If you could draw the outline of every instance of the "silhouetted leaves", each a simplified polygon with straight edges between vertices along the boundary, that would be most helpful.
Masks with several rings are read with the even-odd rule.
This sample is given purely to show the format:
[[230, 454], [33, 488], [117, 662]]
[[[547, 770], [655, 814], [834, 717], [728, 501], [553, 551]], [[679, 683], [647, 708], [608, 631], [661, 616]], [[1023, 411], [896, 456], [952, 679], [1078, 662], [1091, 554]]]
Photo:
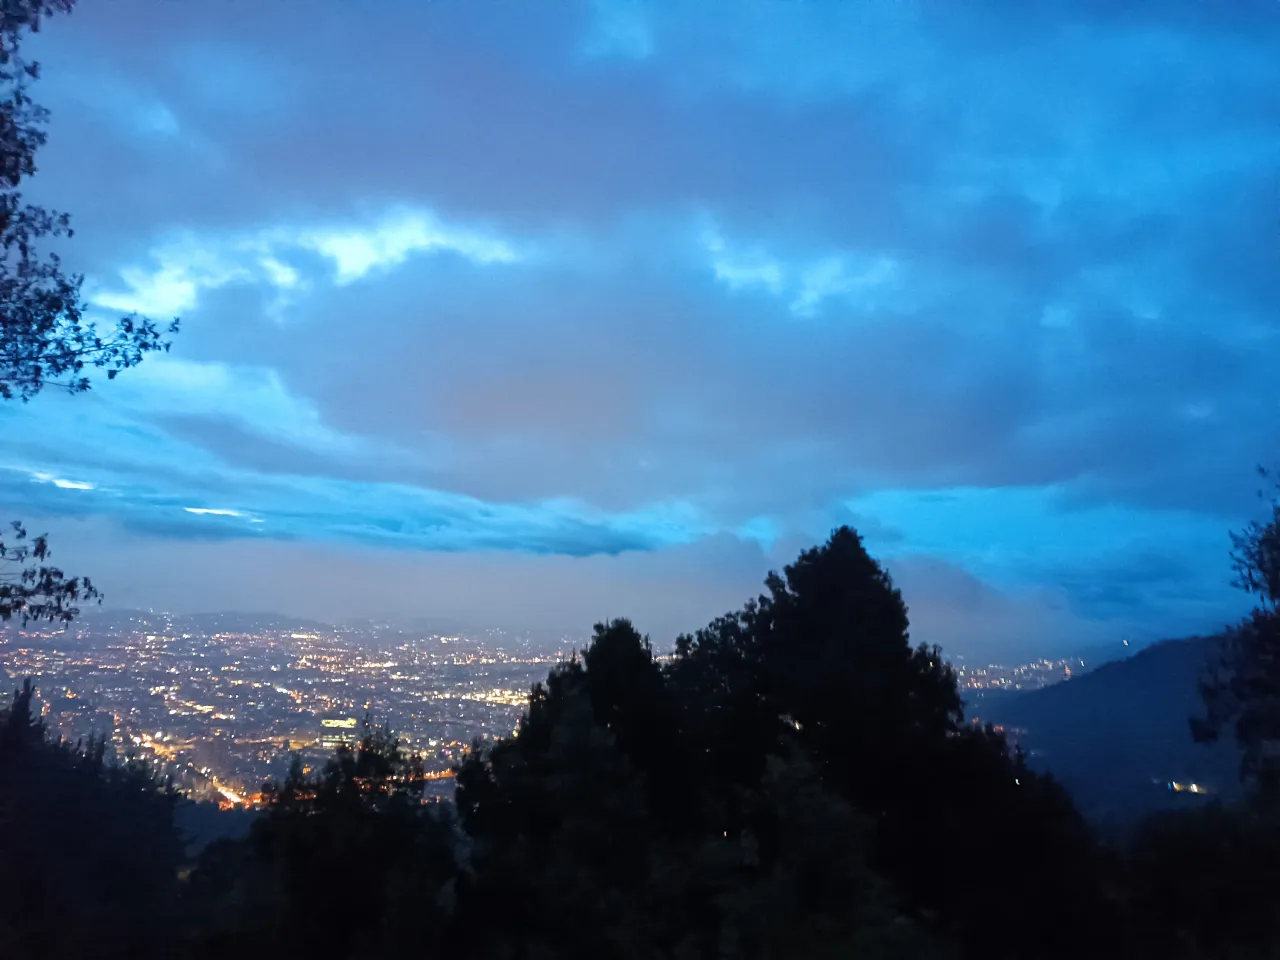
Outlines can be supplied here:
[[[1065, 793], [1053, 782], [1031, 773], [994, 732], [961, 729], [962, 711], [954, 674], [937, 648], [910, 645], [907, 608], [889, 576], [867, 553], [855, 531], [841, 527], [824, 546], [804, 552], [796, 562], [766, 580], [768, 593], [692, 637], [681, 638], [670, 674], [685, 701], [691, 734], [703, 737], [710, 768], [732, 783], [750, 783], [783, 740], [794, 741], [811, 759], [825, 786], [873, 822], [871, 849], [874, 862], [894, 883], [902, 902], [979, 955], [1021, 957], [1030, 945], [1041, 956], [1071, 956], [1098, 920], [1098, 864], [1090, 834]], [[1005, 935], [993, 940], [984, 907], [996, 899], [1008, 907]]]
[[1256, 598], [1258, 604], [1247, 620], [1218, 642], [1216, 654], [1206, 665], [1201, 684], [1205, 713], [1191, 720], [1193, 734], [1200, 741], [1213, 741], [1230, 729], [1242, 751], [1241, 778], [1256, 786], [1260, 800], [1272, 806], [1280, 804], [1280, 758], [1275, 745], [1280, 742], [1280, 497], [1273, 493], [1269, 498], [1269, 519], [1252, 522], [1244, 531], [1232, 535], [1234, 569], [1237, 575], [1236, 585]]
[[44, 620], [67, 623], [79, 614], [78, 603], [84, 601], [100, 601], [100, 594], [88, 578], [67, 577], [62, 570], [46, 563], [49, 553], [46, 538], [42, 536], [30, 538], [20, 522], [12, 522], [8, 541], [0, 537], [0, 623], [17, 616], [25, 626], [32, 621]]
[[[598, 626], [589, 647], [534, 695], [529, 716], [516, 737], [466, 759], [459, 772], [459, 802], [474, 845], [471, 873], [460, 902], [477, 937], [470, 945], [482, 956], [610, 956], [642, 958], [925, 957], [934, 948], [926, 936], [895, 908], [893, 894], [868, 865], [865, 825], [852, 809], [823, 789], [809, 763], [793, 749], [769, 757], [755, 785], [729, 787], [721, 794], [683, 759], [700, 749], [679, 736], [669, 698], [647, 642], [624, 620]], [[490, 910], [502, 918], [502, 924], [480, 928]], [[651, 740], [638, 735], [646, 716], [652, 719]], [[678, 802], [685, 819], [673, 817], [672, 799]]]
[[1128, 860], [1135, 918], [1139, 925], [1136, 941], [1142, 945], [1142, 956], [1180, 960], [1265, 958], [1280, 955], [1280, 823], [1250, 809], [1230, 809], [1214, 805], [1199, 810], [1164, 813], [1150, 818], [1134, 838]]
[[130, 759], [122, 763], [108, 761], [106, 740], [92, 738], [86, 743], [48, 742], [34, 706], [34, 689], [29, 680], [15, 693], [11, 707], [0, 715], [0, 885], [0, 955], [29, 959], [82, 957], [163, 957], [171, 955], [152, 931], [165, 929], [183, 849], [172, 817], [176, 795], [166, 783], [156, 780], [146, 765]]
[[[28, 88], [39, 76], [39, 64], [23, 58], [22, 39], [55, 13], [71, 11], [75, 0], [5, 0], [0, 7], [0, 400], [30, 400], [46, 386], [58, 386], [77, 394], [90, 388], [87, 368], [101, 369], [109, 379], [140, 362], [150, 352], [169, 349], [168, 335], [178, 332], [178, 319], [162, 329], [149, 319], [132, 315], [123, 318], [110, 333], [100, 333], [95, 323], [87, 318], [80, 297], [82, 277], [64, 274], [57, 254], [40, 255], [40, 242], [71, 236], [69, 216], [25, 203], [19, 189], [24, 179], [36, 173], [36, 151], [46, 143], [47, 110], [33, 101]], [[44, 537], [28, 538], [20, 522], [14, 522], [7, 542], [0, 536], [0, 619], [69, 621], [78, 613], [77, 602], [101, 598], [88, 579], [67, 577], [61, 570], [44, 563], [49, 551]]]
[[355, 746], [341, 745], [321, 772], [308, 776], [296, 755], [285, 781], [267, 786], [271, 805], [254, 824], [247, 840], [215, 842], [203, 854], [184, 897], [189, 926], [183, 938], [186, 955], [216, 957], [259, 950], [296, 950], [316, 956], [350, 958], [386, 955], [385, 950], [425, 945], [444, 937], [451, 908], [446, 890], [457, 882], [457, 834], [448, 807], [422, 802], [424, 780], [420, 758], [406, 754], [389, 728], [376, 726], [366, 717], [362, 739]]
[[71, 236], [69, 215], [24, 203], [19, 188], [22, 180], [36, 172], [35, 154], [45, 142], [48, 111], [31, 100], [29, 86], [39, 75], [39, 65], [23, 58], [20, 44], [25, 33], [39, 29], [41, 21], [55, 12], [71, 10], [72, 0], [5, 0], [0, 15], [0, 399], [29, 400], [47, 386], [58, 386], [77, 393], [90, 389], [87, 368], [101, 368], [109, 379], [140, 362], [147, 353], [170, 347], [166, 335], [178, 332], [177, 319], [162, 329], [151, 320], [133, 315], [123, 318], [111, 332], [102, 333], [86, 315], [81, 299], [81, 276], [64, 274], [57, 254], [39, 254], [40, 242]]

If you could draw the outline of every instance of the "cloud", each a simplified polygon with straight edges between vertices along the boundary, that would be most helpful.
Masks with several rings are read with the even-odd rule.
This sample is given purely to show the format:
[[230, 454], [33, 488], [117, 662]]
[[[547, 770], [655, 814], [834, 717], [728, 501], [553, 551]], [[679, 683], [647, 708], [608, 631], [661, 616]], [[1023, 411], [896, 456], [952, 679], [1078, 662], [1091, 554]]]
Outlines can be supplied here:
[[180, 315], [197, 307], [201, 291], [220, 287], [230, 283], [250, 281], [253, 276], [248, 270], [219, 256], [197, 238], [189, 234], [166, 244], [152, 254], [159, 265], [153, 270], [131, 266], [121, 267], [120, 278], [126, 288], [113, 290], [99, 287], [90, 294], [90, 304], [104, 310], [164, 317]]
[[872, 299], [885, 286], [896, 286], [898, 267], [894, 260], [885, 256], [859, 257], [840, 252], [830, 253], [794, 263], [784, 263], [768, 253], [759, 245], [733, 252], [719, 231], [709, 227], [702, 230], [702, 242], [708, 253], [715, 278], [732, 291], [764, 291], [776, 297], [786, 297], [791, 314], [802, 317], [812, 317], [825, 300], [840, 298], [863, 308], [885, 304], [884, 298]]
[[299, 232], [294, 242], [304, 248], [313, 249], [332, 260], [336, 269], [335, 283], [342, 285], [361, 279], [374, 270], [387, 270], [403, 264], [411, 255], [435, 251], [454, 252], [480, 264], [509, 263], [519, 260], [519, 254], [507, 241], [475, 231], [454, 229], [441, 224], [431, 214], [418, 211], [401, 211], [387, 216], [370, 230], [346, 230], [327, 228], [305, 229]]
[[[1272, 387], [1280, 287], [1274, 254], [1280, 18], [1269, 5], [1041, 3], [1011, 12], [1000, 4], [625, 3], [380, 4], [357, 18], [336, 1], [311, 4], [305, 36], [288, 5], [259, 11], [251, 33], [207, 4], [120, 2], [61, 19], [37, 39], [53, 121], [31, 197], [73, 211], [79, 232], [64, 254], [85, 281], [95, 315], [137, 310], [185, 319], [175, 350], [92, 392], [3, 411], [7, 460], [92, 489], [5, 476], [7, 502], [51, 513], [112, 517], [177, 549], [183, 537], [247, 537], [245, 550], [354, 548], [432, 551], [518, 577], [494, 558], [509, 550], [558, 568], [562, 557], [667, 556], [724, 538], [776, 561], [851, 518], [895, 564], [924, 556], [983, 585], [966, 595], [950, 572], [915, 573], [926, 629], [979, 641], [985, 614], [1006, 637], [1169, 630], [1235, 614], [1239, 604], [1223, 586], [1224, 535], [1253, 509], [1251, 464], [1280, 444]], [[727, 554], [708, 551], [706, 563], [736, 569]], [[185, 508], [243, 511], [244, 517], [188, 513]]]
[[1011, 591], [999, 589], [972, 574], [960, 565], [923, 554], [897, 559], [888, 566], [908, 603], [913, 643], [940, 644], [948, 657], [979, 663], [1019, 662], [1034, 651], [1036, 655], [1066, 656], [1115, 639], [1156, 640], [1168, 637], [1150, 623], [1132, 631], [1132, 624], [1103, 623], [1082, 617], [1068, 606], [1053, 587]]
[[[322, 223], [248, 230], [225, 236], [187, 233], [166, 239], [150, 253], [158, 265], [154, 270], [128, 265], [118, 272], [127, 290], [108, 290], [99, 283], [90, 296], [91, 304], [104, 310], [170, 316], [192, 311], [200, 305], [200, 294], [234, 284], [268, 284], [285, 297], [277, 305], [289, 304], [289, 293], [325, 279], [339, 287], [363, 279], [373, 272], [385, 273], [405, 264], [411, 257], [434, 253], [454, 253], [478, 264], [509, 264], [522, 258], [511, 242], [484, 230], [444, 224], [429, 210], [403, 208], [389, 211], [370, 223]], [[312, 251], [331, 263], [332, 272], [328, 278], [303, 278], [300, 268], [288, 261], [300, 251]]]
[[99, 517], [74, 520], [32, 516], [29, 528], [48, 534], [56, 560], [66, 571], [90, 572], [111, 607], [149, 606], [163, 596], [170, 609], [193, 612], [222, 609], [268, 610], [340, 621], [351, 618], [406, 619], [426, 616], [464, 619], [475, 624], [562, 631], [584, 640], [593, 622], [617, 616], [632, 616], [661, 649], [670, 648], [679, 632], [695, 630], [717, 615], [736, 608], [759, 589], [766, 561], [757, 546], [719, 537], [642, 552], [576, 557], [562, 555], [540, 556], [500, 549], [464, 553], [390, 550], [349, 544], [228, 536], [215, 524], [173, 537], [158, 526], [125, 524]]
[[[101, 519], [63, 521], [36, 519], [35, 526], [48, 533], [59, 563], [69, 571], [91, 571], [111, 607], [147, 606], [163, 595], [173, 610], [258, 609], [341, 621], [352, 618], [407, 619], [428, 616], [541, 631], [559, 631], [576, 643], [584, 642], [592, 623], [616, 616], [630, 616], [660, 650], [670, 649], [679, 633], [692, 631], [760, 594], [770, 561], [757, 545], [724, 536], [648, 552], [584, 557], [538, 556], [500, 551], [461, 553], [405, 552], [336, 545], [224, 536], [212, 530], [203, 538], [156, 539], [157, 531], [116, 525]], [[1117, 638], [1113, 628], [1080, 618], [1051, 594], [1030, 592], [1010, 596], [941, 559], [921, 556], [889, 565], [909, 601], [914, 642], [941, 642], [949, 655], [987, 662], [1025, 656], [1029, 647], [1049, 654], [1076, 651]], [[1144, 632], [1124, 634], [1130, 640], [1155, 639]]]
[[[25, 477], [20, 483], [0, 474], [6, 501], [19, 511], [110, 515], [147, 528], [204, 536], [202, 524], [226, 520], [246, 521], [246, 535], [321, 540], [434, 551], [502, 550], [575, 556], [649, 549], [690, 541], [711, 531], [697, 511], [675, 499], [655, 500], [636, 510], [608, 513], [570, 496], [500, 502], [367, 476], [349, 479], [285, 470], [268, 473], [245, 470], [157, 429], [138, 430], [133, 418], [154, 408], [131, 406], [145, 398], [170, 412], [208, 409], [211, 398], [236, 397], [243, 406], [228, 409], [268, 437], [275, 431], [326, 456], [361, 455], [362, 444], [326, 430], [307, 406], [294, 404], [272, 377], [256, 377], [255, 372], [170, 360], [149, 366], [150, 383], [133, 383], [136, 396], [127, 392], [113, 403], [69, 397], [28, 410], [0, 410], [6, 431], [28, 459], [9, 474]], [[85, 481], [63, 481], [40, 461], [55, 459], [75, 442]], [[86, 499], [75, 504], [42, 491], [50, 486]], [[222, 505], [234, 495], [235, 507]]]
[[106, 407], [124, 410], [126, 415], [160, 415], [164, 417], [211, 418], [236, 424], [265, 437], [286, 440], [292, 446], [335, 454], [358, 454], [365, 444], [361, 438], [339, 434], [327, 426], [311, 401], [290, 394], [277, 371], [269, 368], [242, 366], [216, 362], [197, 362], [170, 355], [158, 355], [120, 381], [120, 388], [113, 391]]
[[586, 56], [596, 58], [620, 57], [629, 59], [644, 60], [654, 53], [654, 40], [643, 9], [641, 5], [623, 0], [593, 0], [594, 23], [581, 48]]
[[37, 481], [51, 483], [59, 489], [76, 490], [95, 490], [95, 485], [89, 482], [65, 479], [45, 472], [37, 472], [32, 474], [32, 478]]

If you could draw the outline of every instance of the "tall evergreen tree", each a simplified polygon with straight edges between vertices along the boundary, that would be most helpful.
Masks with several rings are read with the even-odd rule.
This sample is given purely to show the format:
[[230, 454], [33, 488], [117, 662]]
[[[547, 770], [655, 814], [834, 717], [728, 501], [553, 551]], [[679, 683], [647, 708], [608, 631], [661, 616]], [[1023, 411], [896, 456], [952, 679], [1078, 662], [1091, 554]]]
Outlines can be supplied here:
[[[699, 779], [695, 770], [677, 759], [657, 762], [661, 751], [677, 758], [682, 744], [671, 721], [669, 688], [644, 639], [625, 621], [601, 625], [582, 656], [554, 671], [547, 685], [536, 690], [518, 735], [468, 757], [459, 769], [459, 804], [475, 851], [459, 901], [467, 929], [478, 930], [477, 955], [500, 957], [756, 958], [865, 956], [871, 958], [931, 956], [935, 945], [895, 909], [893, 894], [868, 864], [863, 818], [825, 789], [793, 744], [766, 758], [761, 778], [754, 785], [723, 785]], [[678, 822], [662, 798], [677, 798], [685, 816]], [[504, 919], [501, 925], [482, 926], [491, 909]]]
[[[873, 820], [875, 860], [921, 917], [930, 917], [977, 957], [1071, 956], [1086, 943], [1106, 909], [1101, 900], [1099, 865], [1090, 834], [1063, 789], [1034, 772], [992, 731], [966, 728], [954, 673], [937, 647], [910, 644], [908, 610], [888, 573], [867, 553], [857, 532], [845, 527], [766, 581], [767, 593], [694, 636], [681, 638], [670, 672], [692, 715], [688, 728], [707, 738], [706, 751], [726, 757], [729, 782], [749, 782], [782, 737], [793, 737], [811, 759], [826, 786]], [[1001, 937], [993, 937], [984, 910], [995, 900], [1006, 904], [1010, 919]]]

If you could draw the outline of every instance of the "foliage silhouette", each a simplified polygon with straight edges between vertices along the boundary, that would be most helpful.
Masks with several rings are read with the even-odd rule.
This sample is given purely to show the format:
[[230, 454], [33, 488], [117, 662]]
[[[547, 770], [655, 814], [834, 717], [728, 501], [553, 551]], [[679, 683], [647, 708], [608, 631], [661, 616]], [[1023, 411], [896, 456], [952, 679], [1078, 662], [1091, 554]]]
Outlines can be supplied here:
[[[1255, 597], [1258, 604], [1246, 620], [1223, 637], [1205, 668], [1201, 684], [1204, 713], [1191, 719], [1192, 731], [1197, 740], [1212, 742], [1230, 729], [1242, 752], [1241, 778], [1256, 789], [1256, 799], [1273, 808], [1280, 808], [1280, 664], [1280, 483], [1271, 492], [1261, 494], [1268, 500], [1269, 516], [1265, 521], [1256, 521], [1232, 537], [1235, 585]], [[1269, 478], [1267, 471], [1259, 469], [1265, 480]]]
[[[28, 401], [50, 385], [78, 394], [91, 388], [87, 369], [98, 368], [110, 379], [140, 362], [149, 353], [169, 350], [168, 336], [179, 331], [177, 318], [163, 329], [147, 318], [131, 315], [121, 319], [112, 332], [101, 334], [81, 301], [82, 276], [66, 274], [55, 252], [42, 257], [38, 249], [42, 243], [72, 236], [69, 215], [25, 203], [20, 189], [24, 180], [36, 172], [36, 153], [47, 141], [48, 110], [32, 100], [29, 86], [39, 78], [39, 64], [22, 56], [22, 41], [50, 16], [71, 11], [75, 0], [6, 0], [0, 7], [0, 399]], [[44, 536], [29, 539], [21, 523], [13, 521], [7, 542], [0, 536], [0, 619], [69, 621], [78, 614], [78, 601], [100, 600], [100, 595], [87, 578], [67, 577], [59, 568], [47, 565], [48, 547]]]
[[[600, 625], [583, 655], [560, 667], [532, 695], [530, 709], [516, 736], [466, 758], [459, 768], [458, 799], [462, 820], [473, 840], [472, 875], [459, 902], [476, 930], [486, 910], [495, 909], [505, 920], [483, 943], [484, 956], [766, 957], [809, 956], [922, 957], [932, 955], [937, 946], [895, 908], [890, 890], [868, 865], [864, 819], [826, 790], [795, 744], [778, 744], [781, 752], [767, 756], [760, 781], [718, 794], [713, 782], [699, 783], [690, 764], [680, 756], [683, 737], [649, 645], [625, 620]], [[639, 734], [646, 715], [653, 717], [652, 740]], [[669, 802], [674, 796], [683, 808], [684, 819], [674, 818]]]
[[78, 603], [82, 601], [101, 601], [101, 595], [88, 578], [68, 577], [58, 568], [48, 564], [49, 550], [45, 536], [29, 538], [22, 523], [11, 522], [12, 533], [8, 542], [0, 537], [0, 623], [17, 617], [24, 627], [33, 621], [69, 622], [79, 615]]
[[49, 385], [80, 393], [91, 388], [86, 368], [100, 368], [109, 379], [140, 362], [147, 353], [170, 347], [165, 335], [177, 332], [178, 320], [162, 329], [149, 319], [131, 315], [120, 320], [113, 332], [101, 333], [87, 317], [81, 299], [82, 277], [65, 273], [56, 254], [41, 257], [37, 249], [41, 242], [72, 236], [68, 215], [25, 203], [19, 190], [23, 180], [36, 172], [36, 152], [45, 144], [48, 110], [32, 101], [29, 87], [39, 76], [39, 64], [24, 58], [20, 49], [24, 35], [39, 29], [43, 20], [57, 12], [70, 12], [74, 0], [6, 0], [0, 12], [0, 399], [28, 400]]
[[[986, 956], [1020, 956], [1031, 947], [1041, 956], [1072, 955], [1103, 921], [1100, 863], [1090, 833], [1060, 786], [1035, 773], [993, 731], [965, 728], [955, 677], [938, 648], [910, 644], [907, 608], [888, 574], [867, 554], [857, 533], [846, 527], [766, 581], [767, 593], [692, 637], [681, 637], [670, 673], [694, 717], [689, 727], [708, 737], [711, 753], [728, 744], [727, 782], [750, 782], [781, 737], [792, 736], [814, 763], [826, 786], [875, 822], [874, 858], [911, 908], [973, 952]], [[1005, 903], [1012, 918], [1002, 939], [992, 943], [984, 905]]]
[[187, 955], [217, 957], [260, 950], [300, 950], [323, 957], [385, 956], [385, 950], [425, 945], [448, 926], [447, 890], [458, 870], [456, 830], [446, 806], [422, 803], [423, 786], [421, 758], [406, 755], [387, 727], [375, 727], [366, 716], [363, 736], [356, 746], [341, 745], [321, 772], [308, 776], [296, 754], [284, 782], [268, 785], [269, 807], [244, 841], [219, 841], [206, 849], [184, 892], [184, 945]]
[[[140, 772], [107, 772], [100, 742], [77, 748], [47, 743], [24, 686], [2, 729], [5, 812], [28, 783], [55, 784], [50, 774], [19, 782], [9, 774], [13, 755], [45, 756], [68, 779], [77, 770], [114, 820], [106, 850], [132, 859], [130, 890], [146, 891], [149, 928], [170, 953], [195, 958], [287, 951], [343, 960], [408, 953], [483, 958], [586, 958], [778, 960], [785, 958], [1031, 958], [1110, 956], [1237, 960], [1276, 955], [1280, 934], [1272, 907], [1280, 898], [1280, 831], [1262, 811], [1216, 808], [1148, 821], [1127, 848], [1103, 849], [1057, 782], [1034, 772], [995, 730], [965, 723], [954, 676], [936, 648], [911, 645], [906, 605], [889, 577], [844, 527], [766, 583], [766, 593], [679, 643], [665, 662], [628, 620], [598, 624], [588, 645], [534, 686], [515, 735], [471, 749], [456, 766], [456, 804], [426, 800], [422, 762], [367, 716], [361, 738], [311, 774], [296, 757], [246, 838], [212, 843], [182, 881], [175, 879], [181, 846], [145, 840], [146, 849], [117, 852], [117, 844], [173, 834], [168, 795]], [[70, 925], [46, 943], [34, 934], [55, 921], [47, 887], [32, 900], [11, 871], [4, 899], [6, 931], [41, 957], [85, 956], [85, 926]], [[88, 918], [138, 907], [90, 890]], [[160, 948], [122, 934], [105, 948], [141, 956]], [[42, 815], [23, 799], [23, 822]], [[81, 808], [61, 807], [58, 817], [81, 817]], [[65, 869], [87, 862], [77, 851]]]
[[1129, 884], [1138, 927], [1136, 941], [1143, 945], [1143, 956], [1193, 960], [1216, 957], [1225, 960], [1262, 960], [1280, 953], [1280, 826], [1274, 819], [1249, 808], [1230, 809], [1216, 804], [1205, 809], [1162, 813], [1149, 819], [1133, 839], [1128, 860]]
[[24, 958], [101, 957], [159, 957], [165, 955], [149, 932], [164, 921], [174, 893], [174, 878], [182, 857], [182, 845], [172, 817], [177, 795], [167, 783], [157, 780], [146, 765], [128, 757], [122, 764], [107, 761], [105, 740], [92, 738], [86, 744], [49, 741], [33, 706], [35, 689], [27, 679], [0, 720], [0, 859], [5, 865], [0, 882], [0, 929], [11, 955]]

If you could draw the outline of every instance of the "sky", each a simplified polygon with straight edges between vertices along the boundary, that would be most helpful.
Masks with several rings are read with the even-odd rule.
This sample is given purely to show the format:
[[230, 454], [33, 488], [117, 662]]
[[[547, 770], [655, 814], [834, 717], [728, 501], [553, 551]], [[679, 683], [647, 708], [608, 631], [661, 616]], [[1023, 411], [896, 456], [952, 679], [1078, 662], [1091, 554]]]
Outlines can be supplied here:
[[270, 610], [329, 619], [434, 615], [516, 625], [577, 627], [629, 615], [661, 645], [755, 595], [765, 574], [848, 522], [904, 589], [916, 638], [974, 657], [1010, 657], [1215, 630], [1248, 607], [1230, 583], [1228, 532], [1258, 514], [1256, 464], [1280, 460], [1280, 9], [1273, 2], [885, 0], [707, 0], [279, 2], [88, 0], [32, 38], [51, 132], [27, 196], [72, 213], [77, 235], [59, 249], [104, 324], [130, 311], [184, 323], [172, 350], [79, 397], [52, 392], [0, 408], [0, 509], [51, 535], [55, 560], [94, 577], [113, 605], [176, 610]]

